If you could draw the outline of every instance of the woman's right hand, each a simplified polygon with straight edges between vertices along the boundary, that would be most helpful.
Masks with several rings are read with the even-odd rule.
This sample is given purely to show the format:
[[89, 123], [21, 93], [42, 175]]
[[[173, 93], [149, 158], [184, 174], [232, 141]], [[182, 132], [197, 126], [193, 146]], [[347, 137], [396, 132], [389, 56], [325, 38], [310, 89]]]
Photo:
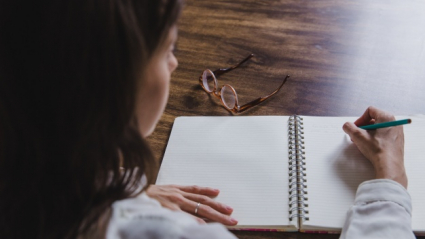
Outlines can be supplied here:
[[362, 116], [353, 123], [348, 122], [343, 125], [343, 129], [362, 153], [374, 166], [377, 179], [392, 179], [407, 188], [408, 181], [404, 165], [404, 138], [403, 127], [399, 126], [384, 128], [373, 130], [365, 130], [358, 127], [359, 126], [396, 120], [394, 116], [386, 112], [371, 106], [365, 112]]

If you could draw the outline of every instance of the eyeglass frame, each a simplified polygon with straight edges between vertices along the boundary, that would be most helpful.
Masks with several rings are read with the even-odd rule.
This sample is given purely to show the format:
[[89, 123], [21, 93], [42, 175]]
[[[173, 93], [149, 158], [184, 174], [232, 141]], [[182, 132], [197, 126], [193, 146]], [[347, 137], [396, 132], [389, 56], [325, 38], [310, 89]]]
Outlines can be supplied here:
[[[270, 94], [263, 97], [260, 97], [252, 101], [247, 103], [244, 105], [240, 106], [238, 102], [238, 97], [236, 92], [234, 88], [230, 85], [226, 84], [222, 86], [218, 90], [218, 83], [217, 78], [220, 76], [237, 68], [242, 64], [250, 59], [256, 55], [250, 53], [247, 57], [237, 64], [228, 68], [220, 68], [211, 72], [210, 68], [203, 71], [199, 78], [199, 82], [201, 86], [208, 94], [212, 94], [218, 98], [219, 98], [224, 107], [228, 110], [234, 113], [240, 113], [245, 111], [257, 105], [266, 100], [277, 93], [282, 87], [290, 76], [288, 75], [286, 76], [280, 86]], [[229, 87], [233, 92], [235, 99], [235, 104], [233, 108], [229, 108], [224, 101], [222, 96], [222, 92], [225, 86]], [[214, 81], [214, 88], [212, 91], [208, 91], [205, 87], [203, 81], [203, 75], [205, 71], [209, 71]]]

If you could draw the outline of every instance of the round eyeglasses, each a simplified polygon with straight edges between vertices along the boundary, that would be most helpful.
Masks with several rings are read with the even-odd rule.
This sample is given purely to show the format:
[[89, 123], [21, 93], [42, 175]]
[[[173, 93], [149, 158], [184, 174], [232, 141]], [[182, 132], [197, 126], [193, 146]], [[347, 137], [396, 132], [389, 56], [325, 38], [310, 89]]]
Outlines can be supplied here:
[[219, 90], [218, 85], [217, 77], [234, 69], [238, 67], [245, 62], [254, 56], [254, 54], [251, 54], [239, 63], [231, 67], [223, 69], [220, 69], [213, 71], [209, 69], [204, 70], [202, 74], [199, 78], [199, 82], [204, 90], [208, 93], [213, 95], [219, 98], [226, 109], [234, 113], [240, 113], [264, 101], [269, 98], [280, 90], [290, 76], [288, 75], [285, 77], [281, 85], [274, 91], [268, 95], [254, 100], [244, 105], [240, 106], [238, 102], [238, 97], [235, 89], [231, 85], [227, 84], [223, 85]]

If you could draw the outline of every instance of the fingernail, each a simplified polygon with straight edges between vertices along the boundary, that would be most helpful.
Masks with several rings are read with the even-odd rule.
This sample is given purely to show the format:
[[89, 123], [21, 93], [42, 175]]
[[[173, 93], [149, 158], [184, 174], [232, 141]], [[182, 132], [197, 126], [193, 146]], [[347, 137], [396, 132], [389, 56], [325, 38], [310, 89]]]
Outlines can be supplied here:
[[229, 206], [226, 206], [226, 210], [231, 211], [233, 211], [233, 208]]
[[238, 222], [236, 219], [232, 218], [231, 217], [231, 221], [233, 224], [237, 224]]
[[219, 189], [213, 189], [213, 191], [218, 193], [219, 191], [220, 193]]

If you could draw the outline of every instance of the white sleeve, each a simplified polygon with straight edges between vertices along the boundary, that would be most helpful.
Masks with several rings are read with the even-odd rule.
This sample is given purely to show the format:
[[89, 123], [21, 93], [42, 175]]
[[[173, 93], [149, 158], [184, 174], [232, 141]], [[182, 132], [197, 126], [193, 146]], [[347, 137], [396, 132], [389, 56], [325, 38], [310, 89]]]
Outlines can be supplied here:
[[147, 196], [145, 192], [139, 195], [139, 196], [118, 201], [112, 205], [112, 213], [107, 230], [106, 239], [140, 239], [145, 238], [168, 239], [222, 239], [235, 239], [237, 238], [222, 225], [218, 223], [199, 224], [192, 216], [181, 211], [174, 211], [161, 207], [159, 202]]
[[354, 204], [348, 211], [347, 216], [340, 239], [359, 238], [415, 238], [411, 228], [411, 211], [412, 209], [410, 196], [405, 188], [395, 181], [387, 179], [377, 179], [364, 182], [358, 188]]
[[145, 238], [168, 239], [237, 239], [234, 235], [227, 230], [223, 225], [217, 223], [213, 223], [202, 225], [198, 224], [194, 224], [183, 227], [174, 222], [161, 217], [154, 218], [145, 217], [147, 218], [136, 218], [119, 228], [118, 232], [114, 238], [117, 239], [140, 239]]

